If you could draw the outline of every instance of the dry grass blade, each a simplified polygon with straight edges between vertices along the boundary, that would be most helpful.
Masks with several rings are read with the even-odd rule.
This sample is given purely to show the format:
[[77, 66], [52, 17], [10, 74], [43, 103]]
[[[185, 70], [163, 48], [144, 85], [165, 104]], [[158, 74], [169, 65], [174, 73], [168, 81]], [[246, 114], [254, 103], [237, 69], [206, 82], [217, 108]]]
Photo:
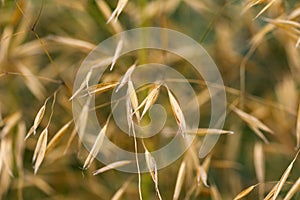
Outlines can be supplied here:
[[130, 101], [132, 109], [135, 112], [133, 112], [135, 115], [138, 121], [139, 122], [141, 118], [140, 119], [140, 114], [138, 109], [137, 111], [138, 105], [138, 100], [133, 84], [131, 80], [129, 80], [128, 83], [128, 89], [127, 93], [129, 96]]
[[[263, 183], [265, 178], [265, 168], [264, 163], [265, 161], [264, 156], [263, 147], [261, 143], [256, 143], [254, 147], [254, 165], [257, 179], [259, 183]], [[259, 186], [259, 193], [260, 199], [263, 199], [264, 189], [264, 185], [262, 184], [260, 185]]]
[[63, 136], [68, 128], [69, 128], [70, 124], [74, 121], [70, 120], [72, 121], [67, 122], [63, 127], [59, 129], [52, 139], [50, 141], [48, 145], [47, 146], [46, 150], [46, 154], [56, 146]]
[[110, 71], [112, 71], [114, 66], [115, 66], [116, 62], [120, 55], [121, 51], [123, 47], [123, 42], [124, 42], [122, 38], [121, 38], [118, 43], [116, 48], [115, 53], [112, 59], [111, 68], [110, 66]]
[[182, 187], [183, 184], [186, 171], [186, 163], [183, 161], [180, 166], [179, 171], [177, 177], [174, 193], [173, 198], [173, 200], [178, 200], [179, 198]]
[[118, 86], [119, 87], [117, 87], [115, 92], [118, 92], [120, 88], [124, 86], [130, 79], [132, 74], [136, 67], [136, 63], [135, 63], [130, 67], [129, 68], [124, 75], [121, 80]]
[[298, 48], [300, 44], [300, 36], [296, 43], [296, 48]]
[[79, 138], [82, 139], [82, 138], [84, 135], [84, 134], [86, 127], [88, 117], [89, 107], [90, 102], [91, 98], [88, 98], [85, 104], [84, 104], [78, 120], [80, 122], [79, 131], [78, 129]]
[[247, 2], [247, 3], [243, 8], [242, 13], [244, 13], [250, 9], [250, 8], [254, 7], [254, 6], [264, 2], [267, 0], [251, 0]]
[[253, 185], [249, 187], [244, 190], [237, 195], [234, 199], [235, 200], [239, 200], [243, 198], [249, 194], [256, 186], [257, 185]]
[[[272, 200], [276, 200], [276, 199], [278, 196], [289, 175], [293, 167], [294, 163], [296, 160], [300, 151], [298, 151], [295, 157], [290, 164], [287, 169], [286, 169], [284, 173], [277, 184], [275, 185], [271, 191], [267, 196], [264, 200], [271, 199], [272, 196]], [[270, 194], [272, 195], [269, 195]]]
[[86, 41], [81, 40], [68, 37], [59, 36], [55, 35], [56, 36], [52, 35], [46, 38], [47, 40], [54, 41], [54, 42], [66, 45], [73, 47], [75, 49], [84, 50], [89, 52], [95, 48], [96, 46], [93, 44]]
[[109, 19], [108, 18], [107, 24], [110, 23], [113, 18], [115, 23], [118, 19], [118, 18], [122, 11], [125, 7], [128, 1], [129, 0], [119, 0], [115, 10], [113, 12]]
[[48, 127], [46, 127], [42, 132], [40, 136], [39, 137], [34, 153], [33, 157], [34, 167], [34, 174], [37, 174], [39, 168], [44, 158], [46, 150], [47, 144], [48, 131]]
[[300, 28], [300, 23], [295, 21], [282, 19], [274, 19], [266, 18], [265, 21], [273, 24], [279, 27], [291, 29], [292, 28]]
[[203, 14], [204, 11], [209, 11], [209, 10], [205, 3], [200, 1], [192, 0], [184, 0], [184, 4], [185, 3], [193, 9], [198, 12], [200, 13], [198, 14]]
[[73, 94], [70, 98], [69, 100], [71, 101], [72, 100], [83, 90], [85, 86], [88, 88], [89, 88], [88, 85], [88, 83], [92, 74], [92, 68], [87, 74], [85, 78], [79, 87]]
[[187, 133], [190, 134], [204, 136], [208, 134], [218, 134], [216, 135], [223, 134], [235, 134], [233, 133], [235, 132], [226, 130], [218, 129], [202, 128], [200, 128], [196, 130], [187, 130]]
[[298, 192], [300, 191], [300, 176], [295, 183], [288, 192], [284, 199], [285, 200], [291, 200], [294, 195]]
[[101, 173], [105, 172], [112, 169], [116, 169], [116, 168], [124, 166], [129, 164], [133, 162], [129, 160], [122, 160], [124, 161], [119, 161], [112, 163], [109, 164], [93, 172], [93, 175], [97, 175]]
[[14, 113], [5, 119], [4, 118], [4, 123], [5, 125], [1, 131], [0, 134], [0, 139], [4, 138], [11, 130], [17, 123], [20, 119], [21, 118], [21, 114], [20, 112], [16, 112]]
[[268, 143], [268, 141], [263, 134], [259, 129], [263, 130], [269, 133], [273, 134], [273, 131], [258, 119], [255, 117], [233, 106], [229, 107], [244, 121], [245, 121], [254, 132], [266, 143]]
[[32, 176], [31, 174], [27, 174], [26, 176], [25, 174], [25, 181], [32, 184], [47, 194], [50, 195], [54, 193], [54, 189], [44, 180], [38, 176]]
[[256, 15], [254, 19], [258, 18], [259, 16], [263, 14], [266, 10], [272, 6], [272, 4], [277, 0], [271, 0], [260, 12]]
[[12, 142], [11, 138], [5, 138], [0, 140], [1, 143], [0, 144], [1, 145], [0, 148], [0, 175], [4, 173], [7, 173], [7, 175], [13, 177], [13, 174], [11, 166], [12, 164]]
[[44, 103], [42, 107], [39, 110], [34, 120], [34, 124], [33, 125], [30, 129], [26, 136], [25, 135], [25, 140], [29, 138], [33, 132], [35, 136], [36, 132], [36, 130], [40, 124], [43, 118], [45, 113], [46, 105], [48, 101], [49, 98], [47, 98]]
[[[0, 127], [2, 127], [4, 125], [4, 122], [3, 122], [3, 117], [2, 117], [1, 106], [0, 106]], [[1, 105], [1, 104], [0, 104]]]
[[145, 151], [145, 156], [147, 167], [151, 176], [152, 179], [155, 184], [156, 193], [157, 193], [159, 199], [162, 200], [158, 186], [158, 175], [156, 162], [154, 158], [147, 149], [144, 143], [143, 144]]
[[0, 63], [1, 63], [5, 60], [7, 56], [10, 43], [11, 37], [7, 37], [10, 36], [13, 34], [13, 27], [11, 26], [6, 26], [4, 30], [3, 31], [2, 36], [0, 42], [1, 40], [0, 51]]
[[186, 133], [186, 124], [183, 112], [182, 111], [179, 104], [176, 99], [173, 95], [171, 91], [167, 88], [169, 99], [173, 113], [175, 117], [177, 123], [180, 129], [182, 136], [185, 137]]
[[[208, 175], [207, 175], [211, 162], [211, 155], [210, 155], [206, 157], [201, 166], [200, 164], [196, 165], [197, 174], [197, 178], [198, 186], [201, 186], [202, 183], [205, 187], [209, 187], [208, 183], [207, 182]], [[194, 157], [197, 158], [198, 160], [198, 157]]]
[[72, 132], [68, 140], [66, 147], [64, 151], [64, 156], [66, 154], [72, 143], [72, 142], [77, 134], [77, 130], [76, 127], [74, 127]]
[[108, 83], [102, 83], [95, 86], [91, 86], [89, 89], [89, 93], [92, 94], [98, 93], [96, 94], [102, 93], [108, 91], [112, 89], [118, 85], [118, 82], [110, 82]]
[[145, 106], [141, 116], [142, 119], [143, 117], [149, 109], [155, 102], [158, 96], [160, 87], [162, 85], [158, 84], [160, 85], [155, 85], [155, 87], [151, 90], [147, 96], [138, 107], [136, 110], [138, 110], [144, 106]]
[[207, 182], [207, 173], [204, 168], [200, 165], [197, 167], [197, 181], [199, 186], [200, 184], [200, 179], [201, 181], [204, 185], [204, 186], [209, 187], [208, 183]]
[[102, 146], [103, 142], [107, 127], [107, 124], [105, 124], [98, 135], [92, 148], [90, 152], [89, 153], [88, 157], [86, 159], [84, 164], [83, 169], [87, 169], [93, 161]]
[[36, 116], [34, 122], [33, 126], [34, 132], [34, 134], [36, 134], [36, 130], [41, 122], [44, 116], [46, 107], [46, 104], [47, 100], [42, 107], [41, 107]]
[[299, 102], [298, 113], [297, 119], [296, 132], [296, 148], [299, 149], [300, 147], [300, 104]]
[[210, 188], [212, 200], [222, 200], [221, 194], [220, 193], [216, 186], [217, 185], [212, 184]]
[[17, 62], [15, 63], [20, 73], [26, 75], [25, 78], [25, 83], [28, 88], [37, 99], [42, 100], [45, 98], [46, 90], [46, 89], [44, 86], [36, 76], [30, 71], [28, 66], [26, 66], [22, 63], [21, 62]]
[[141, 178], [141, 174], [139, 162], [138, 153], [138, 145], [135, 131], [133, 123], [134, 123], [131, 119], [131, 125], [129, 126], [133, 127], [132, 130], [128, 130], [131, 131], [132, 131], [134, 142], [135, 159], [136, 163], [138, 178], [138, 185], [139, 199], [141, 200], [143, 199], [142, 195]]
[[125, 182], [122, 186], [114, 195], [111, 199], [112, 200], [119, 200], [123, 197], [122, 196], [125, 192], [128, 187], [131, 180], [130, 178], [129, 180]]
[[274, 30], [275, 26], [271, 24], [267, 24], [267, 25], [263, 27], [263, 28], [259, 30], [259, 32], [254, 35], [251, 40], [251, 43], [252, 47], [250, 48], [254, 49], [252, 51], [263, 41], [264, 41], [265, 38], [267, 34]]

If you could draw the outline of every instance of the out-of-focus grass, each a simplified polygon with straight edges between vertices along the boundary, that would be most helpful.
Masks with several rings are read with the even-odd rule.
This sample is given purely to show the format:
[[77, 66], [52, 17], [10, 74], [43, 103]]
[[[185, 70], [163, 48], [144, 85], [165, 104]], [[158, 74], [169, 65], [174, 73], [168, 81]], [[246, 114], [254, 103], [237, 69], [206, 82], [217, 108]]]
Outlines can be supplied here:
[[[299, 46], [300, 30], [300, 4], [296, 1], [283, 1], [279, 0], [259, 1], [178, 0], [129, 1], [122, 12], [117, 23], [106, 23], [109, 16], [116, 7], [117, 1], [86, 0], [82, 1], [24, 1], [2, 1], [0, 8], [0, 124], [1, 128], [0, 149], [0, 199], [111, 199], [122, 186], [124, 190], [121, 199], [138, 199], [137, 176], [111, 170], [93, 177], [92, 172], [103, 165], [95, 160], [88, 170], [81, 170], [88, 153], [79, 143], [73, 124], [63, 133], [62, 137], [51, 151], [47, 152], [37, 174], [34, 175], [32, 156], [41, 133], [49, 121], [53, 99], [53, 94], [58, 91], [48, 134], [48, 144], [62, 126], [72, 119], [71, 103], [68, 99], [72, 96], [73, 83], [76, 72], [84, 58], [99, 42], [120, 31], [143, 26], [156, 26], [170, 28], [188, 35], [203, 45], [215, 61], [222, 75], [226, 88], [228, 103], [228, 114], [224, 129], [234, 131], [234, 135], [222, 135], [208, 158], [198, 161], [198, 165], [204, 168], [207, 174], [208, 187], [203, 186], [203, 180], [197, 183], [197, 168], [194, 164], [192, 150], [197, 152], [201, 143], [201, 136], [181, 159], [158, 172], [159, 182], [159, 189], [163, 199], [172, 199], [177, 179], [179, 167], [185, 162], [184, 177], [179, 199], [232, 199], [245, 188], [257, 184], [244, 199], [260, 199], [266, 196], [284, 173], [299, 148], [300, 126], [299, 106], [300, 64]], [[299, 159], [296, 159], [288, 179], [284, 181], [279, 196], [284, 197], [299, 178]], [[142, 174], [141, 188], [144, 199], [157, 199], [154, 184], [149, 174]], [[34, 122], [37, 113], [48, 96], [45, 114], [37, 130], [37, 134], [24, 141], [24, 137]], [[125, 73], [131, 60], [122, 59], [118, 65], [118, 69], [109, 75], [107, 79], [117, 80]], [[263, 132], [269, 143], [264, 143], [255, 133], [256, 128], [261, 128], [256, 119], [274, 131], [273, 135]], [[210, 118], [209, 102], [201, 106], [201, 126], [205, 127]], [[194, 78], [189, 65], [183, 61], [178, 61], [174, 67], [190, 78]], [[97, 113], [100, 120], [104, 122], [110, 111], [107, 106]], [[159, 57], [154, 53], [143, 59], [160, 62]], [[132, 150], [132, 141], [124, 141], [119, 145]], [[194, 82], [196, 92], [201, 92], [204, 87]], [[232, 104], [245, 114], [244, 118], [233, 109]], [[155, 149], [155, 139], [146, 143]], [[167, 101], [165, 90], [161, 92], [165, 94], [158, 101]], [[110, 92], [102, 94], [103, 99], [109, 99]], [[296, 191], [293, 199], [300, 199], [300, 194]], [[144, 54], [136, 53], [132, 56], [136, 58]], [[203, 167], [205, 163], [210, 159], [210, 163]], [[168, 114], [173, 115], [170, 107]], [[140, 93], [144, 98], [147, 93]]]

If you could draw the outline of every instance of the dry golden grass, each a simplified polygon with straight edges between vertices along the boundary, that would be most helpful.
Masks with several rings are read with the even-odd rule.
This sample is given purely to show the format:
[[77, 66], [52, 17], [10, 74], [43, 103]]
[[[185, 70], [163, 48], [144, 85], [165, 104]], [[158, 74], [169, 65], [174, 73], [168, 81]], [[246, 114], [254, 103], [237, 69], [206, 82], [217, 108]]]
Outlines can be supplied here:
[[[2, 0], [0, 4], [0, 199], [34, 200], [43, 199], [59, 200], [78, 199], [185, 199], [223, 200], [240, 199], [278, 199], [291, 200], [300, 198], [300, 164], [298, 155], [300, 144], [300, 7], [299, 1], [267, 0], [200, 0], [118, 0], [48, 1]], [[101, 41], [121, 31], [144, 26], [158, 26], [177, 30], [191, 37], [203, 45], [217, 65], [224, 80], [228, 106], [226, 122], [223, 129], [207, 129], [210, 118], [210, 97], [205, 82], [184, 59], [166, 52], [136, 51], [119, 58], [124, 42], [120, 39], [112, 57], [102, 60], [91, 69], [77, 90], [73, 92], [73, 82], [80, 64], [90, 51]], [[156, 62], [171, 66], [186, 77], [195, 91], [201, 113], [201, 120], [197, 130], [189, 130], [182, 107], [195, 105], [181, 105], [175, 95], [165, 84], [160, 82], [137, 88], [131, 77], [139, 64]], [[195, 141], [180, 159], [163, 169], [158, 170], [152, 153], [176, 134], [170, 127], [177, 127], [183, 134], [195, 135]], [[165, 106], [168, 117], [165, 129], [157, 136], [145, 139], [136, 138], [134, 123], [149, 124], [148, 112], [156, 102]], [[122, 147], [136, 153], [136, 160], [123, 160], [105, 165], [94, 159], [101, 150], [104, 135]], [[130, 130], [130, 137], [124, 134], [113, 122], [110, 98], [113, 92], [127, 87], [126, 106], [127, 116], [125, 120]], [[86, 151], [79, 140], [85, 135], [91, 95], [96, 95], [95, 108], [100, 124], [105, 124], [100, 133], [93, 140], [91, 152]], [[206, 134], [221, 135], [218, 143], [206, 158], [200, 160], [197, 155]], [[72, 100], [84, 96], [89, 100], [83, 105], [79, 119], [80, 127], [73, 125]], [[103, 65], [108, 66], [101, 81], [93, 86], [89, 84], [93, 71]], [[137, 175], [120, 172], [114, 169], [134, 163], [139, 171]], [[137, 152], [145, 154], [146, 166], [150, 173], [140, 174]], [[211, 83], [213, 87], [220, 88], [217, 84]], [[169, 38], [162, 36], [164, 43]]]

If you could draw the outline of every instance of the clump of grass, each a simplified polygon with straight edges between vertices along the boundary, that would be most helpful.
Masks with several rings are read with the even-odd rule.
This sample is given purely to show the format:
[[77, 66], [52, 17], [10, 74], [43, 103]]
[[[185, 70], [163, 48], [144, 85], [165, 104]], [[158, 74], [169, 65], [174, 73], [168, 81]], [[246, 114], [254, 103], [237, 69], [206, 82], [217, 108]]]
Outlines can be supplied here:
[[[299, 97], [300, 55], [299, 49], [300, 37], [300, 6], [298, 2], [277, 0], [261, 1], [249, 0], [241, 1], [182, 0], [128, 1], [124, 0], [112, 1], [97, 0], [87, 1], [2, 1], [0, 5], [0, 199], [139, 199], [271, 199], [296, 199], [300, 198], [299, 185], [300, 109]], [[210, 117], [210, 103], [206, 84], [184, 60], [166, 52], [146, 53], [140, 50], [118, 58], [123, 47], [123, 39], [119, 41], [114, 56], [93, 67], [77, 90], [72, 94], [73, 81], [80, 63], [97, 44], [113, 34], [129, 29], [144, 26], [157, 26], [175, 29], [192, 37], [205, 47], [216, 63], [223, 77], [228, 101], [228, 112], [224, 130], [206, 128]], [[136, 89], [131, 77], [139, 63], [156, 62], [171, 66], [185, 76], [197, 94], [201, 111], [201, 121], [197, 130], [189, 130], [181, 104], [165, 83], [155, 83]], [[101, 150], [104, 135], [112, 139], [123, 134], [111, 118], [110, 98], [112, 91], [127, 87], [127, 123], [133, 137], [125, 136], [120, 145], [133, 151], [146, 153], [145, 161], [150, 173], [139, 173], [135, 176], [114, 169], [135, 163], [140, 171], [139, 160], [122, 160], [105, 166], [94, 159]], [[148, 111], [156, 102], [166, 106], [168, 117], [167, 125], [179, 128], [183, 136], [187, 134], [196, 135], [196, 140], [180, 159], [164, 169], [158, 170], [152, 152], [159, 147], [161, 141], [169, 141], [176, 133], [167, 126], [159, 136], [144, 139], [136, 138], [134, 123], [149, 123]], [[96, 108], [99, 121], [105, 125], [94, 141], [92, 151], [88, 153], [79, 141], [85, 135], [90, 99], [84, 104], [79, 119], [82, 126], [76, 127], [73, 123], [71, 100], [85, 93], [96, 96]], [[206, 158], [200, 160], [197, 155], [202, 143], [202, 137], [208, 134], [222, 134], [218, 143]], [[110, 70], [105, 71], [105, 79], [94, 85], [88, 85], [93, 70], [106, 63]]]

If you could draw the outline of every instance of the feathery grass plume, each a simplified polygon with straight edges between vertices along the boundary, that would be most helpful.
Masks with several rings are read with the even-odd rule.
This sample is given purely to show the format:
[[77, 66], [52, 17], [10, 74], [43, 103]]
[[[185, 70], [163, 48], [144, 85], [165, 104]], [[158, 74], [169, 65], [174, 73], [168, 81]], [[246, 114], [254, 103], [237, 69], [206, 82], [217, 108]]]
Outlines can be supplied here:
[[83, 169], [85, 169], [89, 168], [94, 159], [100, 150], [102, 146], [103, 142], [106, 132], [108, 124], [108, 121], [102, 128], [98, 135], [92, 148], [89, 153], [88, 157], [87, 157], [83, 166]]
[[29, 138], [33, 132], [34, 136], [36, 133], [36, 131], [42, 120], [44, 116], [46, 108], [46, 105], [49, 99], [49, 96], [45, 101], [41, 108], [39, 110], [34, 120], [33, 126], [30, 129], [25, 138], [25, 140]]
[[240, 192], [234, 199], [235, 200], [239, 200], [245, 197], [249, 194], [250, 194], [251, 190], [252, 192], [253, 190], [257, 185], [253, 185], [249, 187]]
[[121, 52], [123, 47], [123, 38], [120, 38], [120, 40], [118, 42], [114, 55], [112, 59], [112, 62], [110, 67], [110, 71], [112, 71], [114, 66], [115, 66], [116, 63], [118, 58], [119, 58]]
[[245, 121], [252, 130], [266, 143], [269, 143], [265, 136], [264, 135], [260, 130], [260, 129], [269, 133], [273, 134], [273, 131], [258, 119], [255, 117], [237, 108], [232, 105], [230, 107], [232, 111], [233, 111], [244, 121]]
[[7, 135], [16, 124], [17, 124], [21, 117], [21, 113], [20, 112], [16, 112], [12, 114], [11, 115], [4, 119], [3, 123], [5, 124], [3, 128], [0, 133], [0, 139], [1, 139], [7, 136]]
[[270, 200], [268, 199], [276, 200], [276, 199], [278, 196], [288, 177], [290, 173], [297, 158], [300, 151], [300, 149], [296, 154], [294, 158], [283, 174], [279, 181], [272, 189], [264, 199], [265, 200]]
[[293, 185], [286, 195], [283, 200], [291, 200], [294, 195], [298, 192], [299, 192], [300, 188], [300, 176], [295, 183]]
[[36, 130], [40, 124], [43, 118], [45, 113], [46, 105], [47, 101], [45, 101], [45, 102], [38, 112], [35, 118], [33, 126], [34, 130], [34, 135], [36, 134]]
[[35, 150], [33, 156], [32, 161], [34, 164], [34, 174], [38, 174], [37, 173], [42, 162], [43, 162], [46, 151], [47, 144], [48, 132], [48, 127], [46, 127], [42, 132], [40, 136], [39, 137]]
[[173, 200], [178, 200], [180, 195], [181, 190], [183, 185], [184, 180], [186, 171], [186, 165], [185, 161], [183, 161], [180, 166], [179, 171], [177, 177], [175, 188], [173, 196]]
[[143, 140], [143, 145], [145, 152], [145, 158], [147, 166], [148, 169], [152, 179], [155, 185], [156, 192], [159, 199], [162, 200], [162, 199], [158, 186], [158, 175], [156, 162], [154, 158], [151, 154], [146, 147], [144, 143], [144, 141]]
[[297, 118], [296, 133], [296, 148], [299, 149], [300, 147], [300, 102], [299, 100], [298, 113]]
[[134, 161], [128, 160], [121, 160], [123, 161], [119, 161], [111, 163], [93, 172], [93, 174], [94, 176], [107, 171], [113, 169], [118, 169], [116, 168], [121, 167], [129, 164], [133, 162]]
[[129, 0], [119, 0], [115, 9], [108, 20], [107, 19], [107, 24], [111, 22], [111, 20], [115, 19], [114, 20], [114, 22], [117, 22], [119, 16], [125, 7], [128, 1]]
[[137, 111], [138, 105], [138, 99], [136, 94], [135, 89], [131, 80], [129, 80], [128, 83], [127, 94], [129, 95], [130, 103], [132, 111], [130, 112], [135, 115], [138, 122], [140, 122], [140, 114], [138, 109]]
[[155, 102], [159, 94], [159, 92], [161, 84], [155, 84], [154, 88], [151, 90], [147, 96], [138, 107], [136, 110], [136, 111], [140, 110], [144, 105], [144, 109], [142, 113], [141, 118], [143, 118], [143, 117], [150, 108]]
[[[263, 183], [265, 180], [265, 167], [264, 165], [265, 161], [263, 149], [263, 145], [259, 142], [255, 144], [254, 149], [254, 166], [256, 174], [257, 179], [259, 183]], [[263, 199], [264, 189], [264, 184], [260, 184], [259, 187], [259, 195], [260, 199]]]
[[172, 93], [169, 89], [170, 88], [166, 87], [168, 92], [169, 100], [175, 118], [180, 130], [180, 132], [184, 138], [186, 134], [186, 124], [183, 112], [181, 109], [181, 108], [175, 97], [174, 97]]
[[50, 141], [47, 146], [46, 150], [46, 154], [56, 146], [59, 142], [65, 133], [67, 129], [68, 129], [70, 125], [73, 121], [74, 120], [70, 120], [70, 121], [66, 123], [63, 127], [61, 127]]
[[115, 91], [116, 92], [118, 92], [120, 89], [121, 88], [129, 81], [132, 75], [132, 74], [136, 68], [137, 62], [136, 62], [131, 66], [130, 66], [122, 78], [118, 86]]
[[109, 83], [104, 83], [98, 84], [94, 86], [90, 86], [89, 90], [88, 88], [90, 94], [99, 94], [110, 90], [114, 88], [118, 85], [118, 82], [107, 82]]
[[[54, 112], [54, 107], [56, 102], [57, 92], [59, 91], [60, 87], [58, 87], [58, 88], [53, 94], [53, 99], [51, 107], [51, 111], [48, 122], [45, 129], [42, 132], [38, 140], [35, 151], [34, 152], [33, 158], [34, 168], [34, 174], [37, 174], [38, 170], [44, 159], [46, 153], [48, 137], [48, 129], [52, 120], [52, 119]], [[52, 96], [48, 97], [49, 98]]]

